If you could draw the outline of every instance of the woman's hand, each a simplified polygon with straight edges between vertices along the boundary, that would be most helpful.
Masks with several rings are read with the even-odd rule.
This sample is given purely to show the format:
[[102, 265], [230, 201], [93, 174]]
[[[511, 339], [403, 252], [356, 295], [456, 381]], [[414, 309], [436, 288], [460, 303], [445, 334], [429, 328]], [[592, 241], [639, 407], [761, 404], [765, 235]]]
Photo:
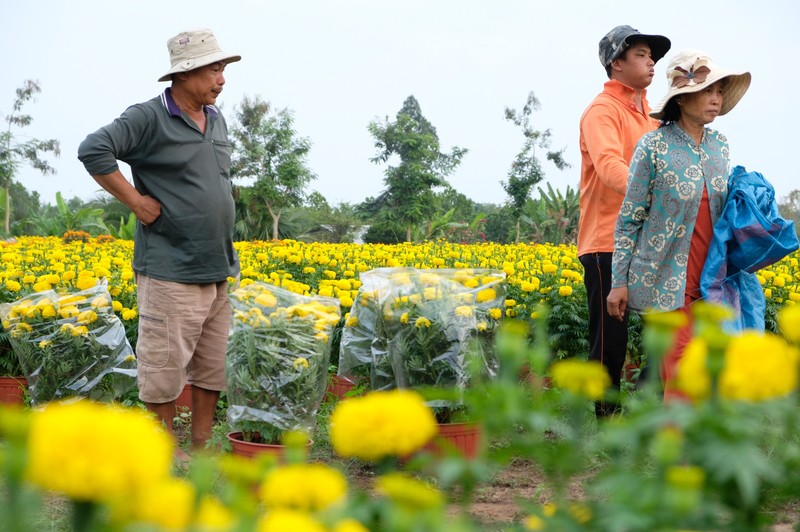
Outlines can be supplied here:
[[618, 287], [610, 290], [607, 300], [607, 311], [610, 316], [619, 320], [622, 321], [627, 310], [628, 296], [628, 287]]

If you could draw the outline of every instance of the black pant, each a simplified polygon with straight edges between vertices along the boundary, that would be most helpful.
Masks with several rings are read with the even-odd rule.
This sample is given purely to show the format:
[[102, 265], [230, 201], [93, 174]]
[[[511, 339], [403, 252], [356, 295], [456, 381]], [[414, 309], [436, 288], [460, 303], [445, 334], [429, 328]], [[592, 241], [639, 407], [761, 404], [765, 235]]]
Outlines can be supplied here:
[[[613, 389], [619, 393], [621, 381], [621, 373], [626, 357], [628, 333], [628, 312], [621, 322], [607, 313], [607, 297], [611, 288], [611, 270], [612, 252], [582, 254], [579, 259], [584, 268], [584, 283], [586, 287], [589, 313], [589, 338], [590, 348], [589, 359], [601, 362], [606, 368], [611, 378]], [[618, 408], [618, 403], [600, 402], [596, 409], [598, 416], [610, 414]]]

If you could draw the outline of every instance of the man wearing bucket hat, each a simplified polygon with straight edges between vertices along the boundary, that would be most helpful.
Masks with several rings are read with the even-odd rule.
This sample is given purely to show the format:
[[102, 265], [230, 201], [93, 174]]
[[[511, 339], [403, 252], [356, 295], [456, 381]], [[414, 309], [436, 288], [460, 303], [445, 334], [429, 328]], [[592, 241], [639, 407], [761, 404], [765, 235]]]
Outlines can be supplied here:
[[[612, 320], [607, 312], [606, 300], [611, 284], [611, 260], [614, 247], [613, 230], [627, 185], [629, 164], [636, 143], [643, 134], [656, 128], [659, 123], [648, 116], [650, 110], [645, 91], [652, 81], [655, 63], [670, 49], [670, 40], [661, 35], [644, 35], [629, 25], [613, 27], [599, 42], [599, 59], [609, 79], [601, 92], [584, 111], [580, 123], [581, 172], [578, 241], [578, 256], [583, 266], [589, 313], [589, 358], [601, 362], [608, 370], [614, 388], [619, 392], [621, 381], [621, 372], [627, 352], [627, 314], [622, 321]], [[596, 414], [601, 417], [614, 412], [619, 405], [613, 401], [597, 403]]]
[[[215, 103], [225, 84], [225, 66], [242, 58], [222, 51], [210, 29], [181, 32], [167, 42], [172, 67], [158, 81], [171, 81], [171, 87], [151, 100], [130, 107], [112, 123], [87, 136], [79, 148], [78, 157], [99, 185], [131, 209], [138, 219], [132, 267], [135, 273], [139, 319], [137, 353], [139, 397], [171, 430], [176, 411], [175, 401], [188, 381], [192, 386], [192, 446], [200, 449], [209, 438], [219, 392], [225, 387], [224, 360], [232, 311], [227, 296], [228, 279], [239, 276], [239, 261], [233, 246], [234, 207], [229, 170], [232, 150], [225, 121]], [[120, 172], [118, 160], [130, 165], [133, 184]]]
[[672, 347], [662, 360], [661, 371], [665, 400], [682, 396], [675, 386], [677, 365], [692, 334], [689, 306], [701, 298], [700, 279], [708, 254], [714, 226], [719, 219], [726, 202], [729, 170], [729, 150], [726, 138], [720, 133], [705, 126], [735, 107], [750, 85], [751, 73], [728, 71], [717, 66], [705, 52], [684, 51], [672, 58], [667, 69], [668, 93], [650, 115], [662, 120], [660, 128], [643, 136], [637, 145], [631, 165], [629, 183], [615, 229], [615, 244], [612, 267], [612, 289], [608, 297], [608, 313], [621, 321], [629, 307], [638, 311], [665, 312], [680, 309], [687, 315], [687, 325], [679, 330]]

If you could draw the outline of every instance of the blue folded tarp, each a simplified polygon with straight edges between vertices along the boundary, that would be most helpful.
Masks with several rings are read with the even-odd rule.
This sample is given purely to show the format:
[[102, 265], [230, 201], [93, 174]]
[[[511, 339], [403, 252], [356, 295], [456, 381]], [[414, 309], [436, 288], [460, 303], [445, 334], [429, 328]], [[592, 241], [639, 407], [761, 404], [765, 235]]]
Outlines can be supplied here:
[[736, 318], [725, 326], [728, 331], [739, 331], [745, 329], [754, 329], [763, 331], [766, 305], [763, 290], [754, 272], [777, 262], [800, 247], [793, 222], [785, 220], [779, 213], [772, 185], [759, 172], [747, 172], [743, 166], [737, 166], [732, 170], [728, 183], [728, 195], [722, 214], [715, 227], [706, 262], [701, 277], [701, 294], [706, 301], [729, 305], [736, 311]]

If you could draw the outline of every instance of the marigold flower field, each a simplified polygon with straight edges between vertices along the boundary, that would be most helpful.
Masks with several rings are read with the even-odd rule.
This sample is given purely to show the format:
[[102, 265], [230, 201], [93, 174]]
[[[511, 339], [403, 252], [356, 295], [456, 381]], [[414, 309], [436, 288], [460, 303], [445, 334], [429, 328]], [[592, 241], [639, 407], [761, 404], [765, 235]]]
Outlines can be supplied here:
[[[236, 243], [241, 263], [241, 285], [260, 280], [300, 294], [315, 294], [339, 299], [345, 319], [360, 286], [359, 276], [362, 272], [381, 267], [412, 267], [422, 269], [451, 268], [489, 268], [501, 270], [507, 275], [507, 297], [503, 308], [494, 311], [505, 316], [527, 319], [534, 317], [537, 304], [545, 302], [553, 309], [553, 320], [578, 320], [571, 325], [581, 328], [584, 317], [585, 290], [582, 280], [582, 267], [577, 258], [575, 246], [542, 244], [503, 245], [490, 243], [466, 245], [441, 241], [418, 244], [405, 243], [396, 245], [307, 243], [286, 240], [278, 242], [253, 241]], [[15, 242], [3, 242], [0, 249], [0, 303], [15, 301], [28, 294], [45, 290], [70, 291], [88, 289], [102, 277], [107, 278], [114, 310], [125, 323], [130, 336], [135, 335], [135, 324], [138, 318], [133, 270], [131, 266], [133, 242], [103, 237], [66, 242], [56, 237], [23, 237]], [[774, 316], [777, 309], [800, 301], [800, 252], [796, 252], [774, 265], [757, 273], [767, 299], [767, 329], [775, 330]], [[565, 346], [579, 349], [584, 330], [575, 331], [573, 342], [564, 342]], [[556, 335], [569, 332], [558, 328], [558, 322], [552, 329]]]

